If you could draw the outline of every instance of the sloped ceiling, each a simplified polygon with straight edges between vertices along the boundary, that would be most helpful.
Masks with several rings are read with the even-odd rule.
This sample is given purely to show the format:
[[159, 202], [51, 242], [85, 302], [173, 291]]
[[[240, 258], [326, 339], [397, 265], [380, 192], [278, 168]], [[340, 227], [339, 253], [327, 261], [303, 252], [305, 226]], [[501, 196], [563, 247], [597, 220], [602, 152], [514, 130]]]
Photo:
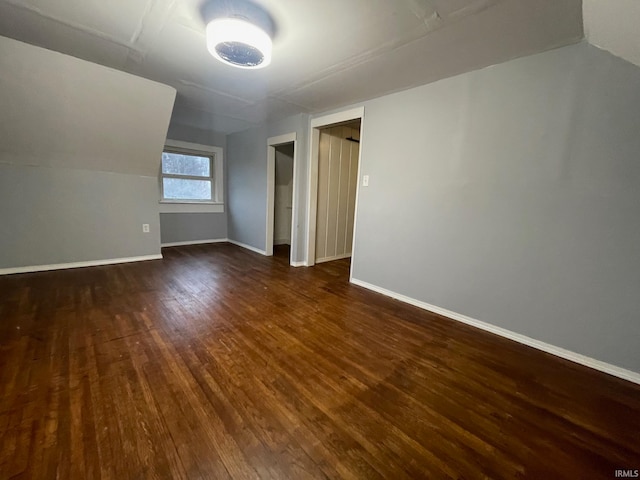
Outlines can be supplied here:
[[640, 1], [636, 0], [583, 0], [583, 8], [585, 35], [588, 41], [594, 45], [610, 52], [640, 67]]
[[576, 42], [583, 38], [581, 0], [323, 0], [258, 0], [271, 14], [277, 25], [272, 65], [264, 69], [253, 71], [239, 70], [215, 61], [206, 50], [203, 19], [199, 15], [201, 0], [69, 0], [58, 2], [47, 0], [0, 0], [0, 34], [168, 84], [178, 90], [172, 123], [229, 133], [246, 129], [270, 119], [276, 120], [300, 112], [314, 113], [408, 88], [517, 57]]

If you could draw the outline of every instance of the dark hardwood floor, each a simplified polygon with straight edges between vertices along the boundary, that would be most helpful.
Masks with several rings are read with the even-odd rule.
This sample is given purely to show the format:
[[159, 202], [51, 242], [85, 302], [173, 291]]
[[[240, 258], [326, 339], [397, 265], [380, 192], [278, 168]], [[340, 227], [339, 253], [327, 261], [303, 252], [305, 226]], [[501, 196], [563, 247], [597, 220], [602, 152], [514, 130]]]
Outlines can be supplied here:
[[614, 478], [616, 469], [640, 469], [640, 387], [350, 285], [347, 261], [330, 262], [311, 268], [290, 268], [286, 256], [266, 258], [229, 244], [164, 249], [164, 260], [130, 264], [0, 277], [0, 479], [205, 479], [406, 478], [579, 479]]

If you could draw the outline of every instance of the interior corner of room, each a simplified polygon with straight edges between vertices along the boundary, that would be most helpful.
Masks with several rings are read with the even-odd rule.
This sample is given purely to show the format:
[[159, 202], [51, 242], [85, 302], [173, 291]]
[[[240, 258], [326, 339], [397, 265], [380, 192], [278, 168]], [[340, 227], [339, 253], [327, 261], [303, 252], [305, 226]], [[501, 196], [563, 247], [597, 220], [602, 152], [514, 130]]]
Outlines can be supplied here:
[[[362, 27], [349, 33], [322, 25], [301, 14], [314, 11], [311, 2], [299, 2], [287, 9], [277, 0], [255, 3], [269, 9], [275, 23], [272, 63], [254, 72], [218, 63], [207, 51], [202, 14], [191, 2], [131, 2], [134, 21], [119, 19], [115, 12], [71, 11], [32, 0], [0, 4], [0, 276], [129, 262], [162, 261], [163, 251], [188, 252], [197, 245], [228, 243], [252, 252], [252, 258], [274, 257], [298, 276], [347, 258], [351, 289], [359, 287], [640, 385], [640, 110], [640, 9], [633, 2], [585, 0], [420, 2], [386, 5], [384, 19], [359, 0]], [[206, 175], [165, 173], [162, 164], [163, 151], [208, 158]], [[210, 198], [165, 198], [163, 177], [206, 183]], [[332, 288], [329, 279], [313, 298], [322, 314], [321, 297]], [[40, 21], [50, 26], [50, 39], [33, 33]], [[312, 44], [312, 60], [295, 45], [305, 40]], [[338, 27], [353, 29], [353, 19], [335, 18]], [[386, 20], [392, 16], [403, 29]]]
[[[606, 364], [636, 372], [640, 371], [637, 340], [638, 228], [634, 207], [638, 189], [638, 69], [635, 55], [610, 39], [595, 1], [584, 4], [587, 39], [353, 104], [313, 113], [303, 111], [243, 128], [241, 120], [221, 122], [198, 107], [176, 100], [176, 88], [3, 36], [1, 91], [4, 112], [1, 170], [3, 234], [1, 238], [0, 269], [6, 273], [69, 265], [159, 258], [162, 246], [228, 241], [271, 255], [274, 245], [288, 245], [291, 265], [307, 265], [353, 255], [352, 280], [424, 305], [431, 305]], [[158, 202], [158, 157], [171, 142], [191, 150], [219, 148], [222, 196], [216, 205], [188, 204], [164, 205]], [[268, 149], [275, 149], [274, 169], [267, 166]], [[270, 139], [283, 137], [296, 140], [269, 146]], [[590, 43], [604, 44], [630, 62]]]

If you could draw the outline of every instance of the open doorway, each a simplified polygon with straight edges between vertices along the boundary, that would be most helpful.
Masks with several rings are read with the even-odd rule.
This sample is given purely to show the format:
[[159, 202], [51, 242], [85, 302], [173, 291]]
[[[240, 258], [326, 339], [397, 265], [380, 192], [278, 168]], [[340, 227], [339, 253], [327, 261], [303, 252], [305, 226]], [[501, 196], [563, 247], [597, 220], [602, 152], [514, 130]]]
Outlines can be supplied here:
[[306, 263], [310, 266], [320, 262], [345, 258], [356, 254], [354, 247], [359, 189], [361, 146], [360, 142], [363, 134], [364, 107], [361, 107], [312, 119], [310, 125], [309, 191], [307, 219], [307, 250]]
[[266, 255], [275, 255], [286, 258], [286, 262], [297, 267], [297, 263], [293, 261], [296, 257], [297, 232], [296, 215], [296, 175], [296, 132], [269, 138], [267, 144], [267, 223], [265, 245]]
[[294, 142], [285, 144], [275, 146], [275, 174], [274, 197], [274, 211], [273, 252], [274, 256], [286, 258], [290, 263], [292, 223], [293, 189], [293, 166]]
[[358, 172], [360, 133], [360, 119], [322, 127], [319, 136], [318, 161], [318, 183], [315, 248], [315, 263], [319, 263], [352, 257], [352, 252]]

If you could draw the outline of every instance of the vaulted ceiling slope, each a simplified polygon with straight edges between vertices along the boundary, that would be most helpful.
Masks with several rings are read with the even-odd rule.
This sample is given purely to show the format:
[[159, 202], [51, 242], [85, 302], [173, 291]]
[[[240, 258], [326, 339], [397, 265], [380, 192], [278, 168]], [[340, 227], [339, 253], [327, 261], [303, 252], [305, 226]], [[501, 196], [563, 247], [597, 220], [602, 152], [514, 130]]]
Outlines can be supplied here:
[[585, 34], [588, 41], [598, 47], [606, 50], [640, 67], [640, 1], [636, 0], [583, 0], [583, 10]]
[[253, 71], [240, 70], [215, 61], [206, 50], [203, 21], [199, 13], [202, 0], [68, 0], [56, 2], [49, 0], [0, 0], [0, 34], [171, 85], [178, 91], [172, 123], [229, 133], [244, 130], [267, 120], [276, 120], [301, 112], [314, 113], [412, 87], [521, 56], [576, 42], [583, 37], [581, 0], [323, 0], [256, 0], [272, 14], [277, 26], [272, 65], [264, 69]]

